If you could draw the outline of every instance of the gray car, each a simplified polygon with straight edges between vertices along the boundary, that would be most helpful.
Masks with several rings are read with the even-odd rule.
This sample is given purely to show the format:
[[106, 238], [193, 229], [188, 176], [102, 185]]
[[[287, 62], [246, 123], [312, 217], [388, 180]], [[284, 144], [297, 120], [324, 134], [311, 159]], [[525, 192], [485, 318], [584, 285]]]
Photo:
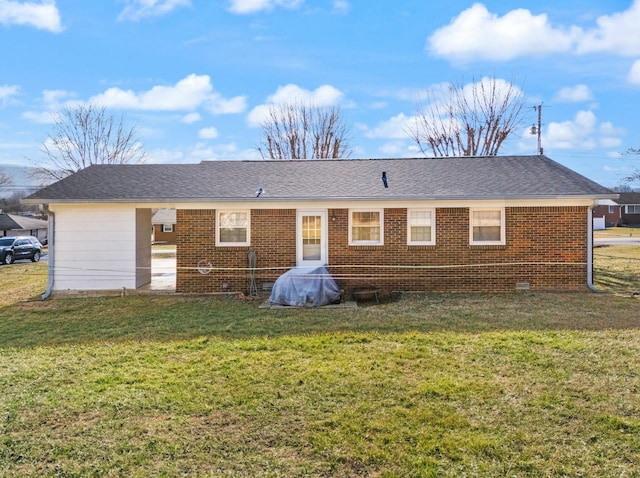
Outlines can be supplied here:
[[17, 260], [28, 259], [34, 262], [39, 261], [42, 253], [42, 245], [37, 238], [26, 236], [19, 236], [15, 237], [0, 237], [0, 262], [4, 264], [10, 264]]

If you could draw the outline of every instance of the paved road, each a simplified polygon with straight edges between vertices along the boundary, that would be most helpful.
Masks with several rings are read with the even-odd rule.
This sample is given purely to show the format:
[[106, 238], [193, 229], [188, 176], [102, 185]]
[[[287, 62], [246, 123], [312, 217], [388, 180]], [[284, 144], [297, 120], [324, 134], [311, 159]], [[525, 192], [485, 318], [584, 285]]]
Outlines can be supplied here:
[[594, 244], [597, 245], [640, 245], [640, 237], [633, 237], [616, 236], [612, 237], [606, 237], [594, 238]]

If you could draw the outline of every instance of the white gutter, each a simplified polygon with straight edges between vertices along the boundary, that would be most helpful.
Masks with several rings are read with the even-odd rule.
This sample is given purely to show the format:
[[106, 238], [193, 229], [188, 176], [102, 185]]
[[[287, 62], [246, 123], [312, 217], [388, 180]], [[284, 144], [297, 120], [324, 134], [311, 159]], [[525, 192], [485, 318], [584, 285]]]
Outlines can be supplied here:
[[41, 299], [45, 300], [51, 296], [52, 291], [54, 283], [54, 273], [55, 229], [55, 215], [52, 211], [48, 210], [49, 233], [48, 236], [48, 280], [47, 287], [46, 291], [42, 294]]
[[256, 204], [265, 203], [340, 202], [350, 201], [367, 202], [404, 202], [417, 201], [446, 202], [489, 201], [528, 201], [533, 200], [546, 201], [550, 200], [555, 201], [561, 200], [574, 201], [588, 200], [592, 204], [594, 200], [614, 198], [618, 194], [584, 195], [507, 195], [487, 196], [481, 195], [467, 196], [463, 195], [447, 196], [403, 196], [374, 196], [305, 196], [269, 197], [267, 190], [266, 195], [256, 198], [254, 193], [249, 196], [223, 197], [158, 197], [82, 198], [77, 199], [47, 198], [22, 199], [21, 203], [31, 205], [39, 204], [46, 200], [48, 204], [120, 204], [124, 203], [151, 204], [168, 204], [252, 203]]
[[586, 279], [587, 281], [587, 285], [592, 291], [597, 292], [604, 292], [597, 288], [593, 283], [593, 213], [591, 208], [587, 208], [587, 275]]

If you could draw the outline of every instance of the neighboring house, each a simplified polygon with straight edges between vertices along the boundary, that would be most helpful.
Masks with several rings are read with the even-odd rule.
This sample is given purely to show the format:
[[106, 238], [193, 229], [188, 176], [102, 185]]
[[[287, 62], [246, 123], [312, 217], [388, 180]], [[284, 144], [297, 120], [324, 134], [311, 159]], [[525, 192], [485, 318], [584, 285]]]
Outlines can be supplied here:
[[640, 192], [625, 192], [619, 194], [619, 198], [617, 201], [621, 208], [620, 215], [620, 223], [624, 226], [635, 226], [640, 225]]
[[152, 243], [171, 244], [176, 244], [176, 233], [175, 229], [176, 223], [176, 213], [175, 209], [170, 209], [162, 208], [153, 210], [152, 215]]
[[32, 236], [38, 238], [43, 244], [47, 244], [48, 234], [48, 222], [44, 220], [24, 216], [0, 213], [0, 236], [4, 237], [9, 236]]
[[594, 226], [595, 229], [603, 229], [607, 227], [613, 227], [619, 225], [621, 220], [621, 206], [616, 201], [609, 199], [605, 199], [603, 200], [598, 200], [593, 212]]
[[[368, 287], [410, 291], [582, 290], [591, 285], [592, 209], [600, 199], [615, 199], [618, 195], [544, 156], [351, 160], [213, 161], [197, 164], [93, 165], [43, 189], [23, 200], [26, 204], [48, 204], [52, 224], [49, 291], [138, 288], [151, 281], [151, 241], [149, 233], [153, 208], [175, 208], [176, 216], [177, 293], [215, 293], [248, 290], [250, 278], [259, 289], [293, 267], [326, 265], [342, 289]], [[250, 251], [258, 260], [249, 266]]]

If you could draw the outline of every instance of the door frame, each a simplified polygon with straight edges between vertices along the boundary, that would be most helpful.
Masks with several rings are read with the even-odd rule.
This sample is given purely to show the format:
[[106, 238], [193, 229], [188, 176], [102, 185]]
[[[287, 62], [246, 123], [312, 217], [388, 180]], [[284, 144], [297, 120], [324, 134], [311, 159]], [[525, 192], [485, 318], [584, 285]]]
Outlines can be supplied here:
[[[301, 209], [297, 210], [296, 219], [296, 261], [297, 267], [314, 267], [328, 265], [328, 209]], [[321, 249], [320, 260], [303, 260], [303, 252], [302, 219], [305, 216], [321, 216]]]

